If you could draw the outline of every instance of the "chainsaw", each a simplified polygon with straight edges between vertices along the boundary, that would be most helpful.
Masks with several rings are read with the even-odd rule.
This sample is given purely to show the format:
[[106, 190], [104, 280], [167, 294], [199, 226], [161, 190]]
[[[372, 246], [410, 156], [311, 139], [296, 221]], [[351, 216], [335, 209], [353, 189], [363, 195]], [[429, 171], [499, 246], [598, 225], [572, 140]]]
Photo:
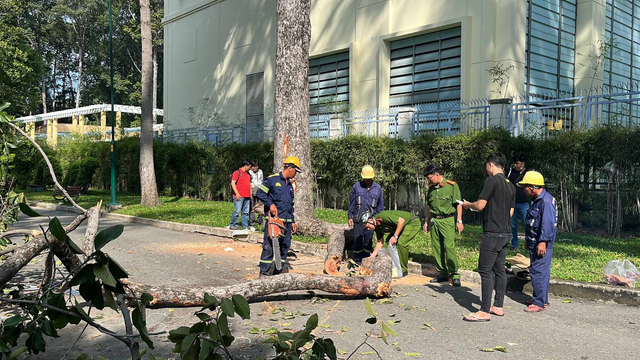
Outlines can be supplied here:
[[273, 255], [273, 259], [275, 266], [276, 270], [279, 271], [282, 269], [282, 264], [280, 250], [280, 245], [279, 240], [285, 237], [287, 230], [285, 226], [283, 221], [277, 217], [273, 218], [269, 212], [268, 225], [268, 235], [272, 243]]

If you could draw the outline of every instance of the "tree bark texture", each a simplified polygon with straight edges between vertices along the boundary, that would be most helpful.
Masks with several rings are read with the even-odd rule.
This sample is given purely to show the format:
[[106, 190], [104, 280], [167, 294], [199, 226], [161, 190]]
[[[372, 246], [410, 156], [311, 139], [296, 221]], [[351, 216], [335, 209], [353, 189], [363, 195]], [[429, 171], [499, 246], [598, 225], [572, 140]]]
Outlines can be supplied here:
[[218, 298], [240, 295], [248, 299], [284, 292], [300, 290], [316, 290], [352, 296], [365, 295], [380, 297], [385, 297], [390, 293], [391, 285], [391, 272], [392, 262], [390, 257], [385, 254], [381, 254], [375, 258], [368, 258], [364, 260], [361, 269], [361, 276], [347, 277], [336, 277], [324, 275], [308, 274], [296, 274], [290, 273], [261, 278], [244, 283], [223, 287], [188, 289], [172, 288], [161, 286], [156, 287], [147, 285], [129, 283], [128, 285], [136, 294], [149, 293], [154, 297], [151, 307], [204, 306], [203, 296], [205, 292]]
[[[39, 234], [23, 246], [13, 252], [12, 256], [0, 265], [0, 288], [4, 287], [16, 274], [36, 256], [50, 247], [49, 241], [53, 243], [54, 252], [59, 252], [64, 258], [60, 258], [64, 265], [69, 269], [75, 262], [67, 255], [70, 251], [65, 244], [61, 243], [49, 233], [47, 233], [48, 241], [43, 234]], [[86, 218], [87, 214], [81, 214], [70, 224], [65, 227], [65, 232], [68, 233], [76, 229]], [[75, 258], [79, 262], [78, 257], [71, 253]]]
[[153, 90], [152, 88], [153, 94], [153, 122], [154, 126], [157, 122], [157, 119], [155, 114], [155, 110], [157, 109], [157, 92], [158, 82], [157, 84], [158, 76], [157, 51], [157, 50], [155, 46], [153, 46]]
[[85, 260], [93, 253], [94, 249], [94, 241], [96, 236], [98, 232], [99, 224], [101, 201], [98, 205], [89, 209], [88, 214], [87, 229], [86, 227], [85, 235], [83, 241], [83, 246], [84, 258]]
[[152, 207], [158, 206], [160, 204], [158, 196], [154, 165], [153, 150], [153, 110], [154, 106], [153, 99], [153, 47], [151, 33], [151, 25], [150, 4], [150, 0], [140, 0], [141, 31], [142, 41], [142, 95], [141, 108], [140, 158], [139, 164], [141, 188], [141, 205]]
[[295, 205], [296, 221], [299, 226], [307, 220], [313, 218], [313, 195], [312, 191], [313, 175], [311, 168], [309, 114], [308, 75], [308, 62], [311, 33], [310, 8], [311, 0], [278, 0], [276, 16], [277, 26], [275, 83], [274, 138], [274, 172], [281, 172], [284, 159], [284, 138], [289, 137], [289, 148], [288, 155], [299, 157], [303, 173], [297, 174], [296, 179], [298, 186]]

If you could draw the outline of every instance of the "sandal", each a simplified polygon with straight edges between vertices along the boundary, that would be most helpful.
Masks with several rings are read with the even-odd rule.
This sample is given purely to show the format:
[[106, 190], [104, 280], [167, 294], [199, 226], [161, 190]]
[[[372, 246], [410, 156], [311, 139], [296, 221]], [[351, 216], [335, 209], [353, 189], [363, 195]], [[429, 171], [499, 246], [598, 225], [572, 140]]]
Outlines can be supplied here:
[[469, 314], [471, 315], [464, 316], [463, 319], [464, 321], [473, 322], [489, 322], [490, 320], [490, 318], [482, 318], [478, 317], [474, 314]]
[[490, 310], [490, 314], [501, 317], [504, 316], [504, 311], [500, 314], [494, 311], [494, 307], [491, 307]]
[[[524, 303], [527, 305], [532, 305], [533, 303], [533, 299], [529, 299], [531, 300], [528, 300]], [[548, 303], [546, 303], [544, 304], [545, 308], [551, 305]]]
[[537, 306], [538, 305], [530, 305], [523, 311], [531, 313], [537, 312], [541, 312], [546, 310], [545, 308]]

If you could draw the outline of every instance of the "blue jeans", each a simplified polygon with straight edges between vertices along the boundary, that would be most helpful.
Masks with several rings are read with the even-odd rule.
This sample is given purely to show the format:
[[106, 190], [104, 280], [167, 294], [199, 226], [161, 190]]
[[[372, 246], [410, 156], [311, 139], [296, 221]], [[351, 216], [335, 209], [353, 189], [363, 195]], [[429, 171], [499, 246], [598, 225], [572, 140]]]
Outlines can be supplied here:
[[522, 222], [523, 226], [525, 225], [526, 217], [528, 211], [530, 206], [529, 203], [516, 203], [515, 205], [513, 218], [512, 216], [511, 220], [512, 234], [511, 248], [518, 248], [518, 218]]
[[250, 198], [234, 198], [234, 210], [231, 218], [230, 227], [236, 226], [238, 215], [242, 212], [241, 218], [242, 228], [247, 228], [248, 226], [249, 213], [250, 203]]

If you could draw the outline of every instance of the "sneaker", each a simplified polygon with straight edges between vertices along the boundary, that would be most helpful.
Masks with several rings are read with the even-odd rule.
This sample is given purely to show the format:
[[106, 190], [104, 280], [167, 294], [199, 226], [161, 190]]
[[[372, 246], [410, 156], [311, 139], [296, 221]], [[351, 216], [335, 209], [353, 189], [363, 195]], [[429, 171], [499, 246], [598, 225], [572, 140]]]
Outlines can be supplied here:
[[230, 227], [226, 227], [230, 230], [234, 230], [234, 231], [238, 229], [238, 227], [236, 226], [228, 226]]

